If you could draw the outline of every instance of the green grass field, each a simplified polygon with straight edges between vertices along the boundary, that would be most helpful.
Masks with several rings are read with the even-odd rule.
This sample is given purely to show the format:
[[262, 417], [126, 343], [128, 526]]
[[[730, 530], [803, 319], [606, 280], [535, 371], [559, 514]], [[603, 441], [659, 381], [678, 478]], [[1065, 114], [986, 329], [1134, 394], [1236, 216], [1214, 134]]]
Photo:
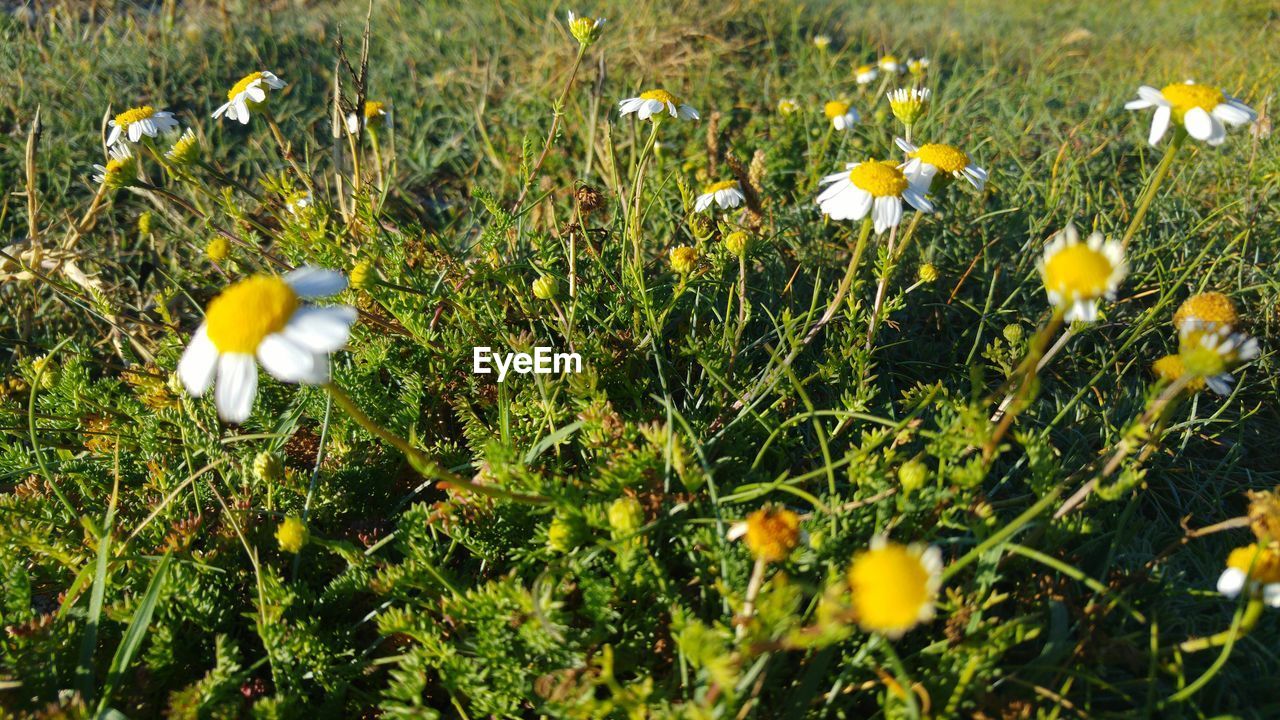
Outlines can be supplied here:
[[[0, 645], [0, 718], [484, 717], [656, 718], [1270, 718], [1280, 709], [1280, 475], [1276, 359], [1280, 298], [1280, 159], [1272, 132], [1280, 14], [1272, 2], [803, 2], [461, 3], [396, 1], [45, 2], [0, 2]], [[934, 207], [881, 234], [861, 220], [824, 217], [819, 179], [871, 158], [904, 163], [903, 132], [915, 142], [953, 144], [990, 177], [982, 188], [883, 169], [888, 187], [921, 188]], [[1094, 266], [1045, 260], [1045, 245], [1071, 222], [1123, 247], [1128, 271], [1090, 321], [1071, 321], [1045, 287], [1093, 287]], [[1256, 113], [1216, 146], [1186, 135], [1194, 111], [1174, 101], [1174, 123], [1157, 145], [1147, 143], [1154, 110], [1124, 108], [1146, 84], [1175, 99], [1187, 79], [1236, 97]], [[176, 135], [120, 142], [134, 154], [106, 169], [108, 121], [140, 105], [166, 110], [195, 136], [196, 156], [165, 155]], [[1181, 303], [1203, 292], [1223, 293], [1238, 314], [1229, 331], [1257, 338], [1258, 356], [1205, 347], [1225, 325], [1174, 325]], [[473, 373], [474, 350], [578, 352], [583, 371], [558, 375]], [[240, 77], [269, 70], [287, 84], [244, 106], [249, 122], [211, 118]], [[620, 115], [619, 102], [658, 87], [699, 111], [699, 121]], [[299, 311], [301, 266], [339, 270], [350, 286], [313, 304], [354, 310]], [[914, 86], [931, 90], [927, 114], [905, 129], [884, 93]], [[201, 339], [222, 357], [215, 389], [196, 397], [191, 379]], [[743, 206], [695, 211], [696, 197], [721, 180], [737, 184]], [[929, 66], [857, 83], [854, 69], [891, 56]], [[227, 368], [233, 354], [266, 359], [254, 394]], [[568, 10], [608, 20], [581, 46], [565, 16]], [[367, 99], [390, 110], [353, 134], [342, 128]], [[836, 132], [823, 107], [845, 100], [861, 121]], [[1235, 380], [1224, 395], [1202, 385], [1229, 369]]]

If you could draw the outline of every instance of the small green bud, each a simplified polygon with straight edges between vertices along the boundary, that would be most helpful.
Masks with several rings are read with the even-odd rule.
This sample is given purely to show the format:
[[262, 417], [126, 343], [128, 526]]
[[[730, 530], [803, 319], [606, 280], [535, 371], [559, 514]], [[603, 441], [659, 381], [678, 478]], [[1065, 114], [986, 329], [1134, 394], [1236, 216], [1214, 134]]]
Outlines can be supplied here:
[[897, 475], [903, 490], [904, 495], [910, 495], [922, 488], [927, 478], [928, 472], [927, 466], [923, 462], [916, 460], [909, 460], [899, 467]]
[[548, 301], [554, 299], [558, 294], [559, 286], [558, 281], [554, 276], [548, 275], [542, 275], [532, 283], [532, 292], [535, 297], [541, 300]]
[[253, 474], [256, 479], [265, 483], [275, 483], [283, 479], [284, 473], [283, 463], [279, 455], [271, 451], [261, 451], [255, 458], [253, 464]]
[[615, 538], [628, 536], [635, 533], [644, 523], [644, 513], [639, 501], [631, 497], [625, 497], [615, 500], [609, 507], [607, 513], [609, 523], [612, 533]]
[[917, 274], [917, 278], [919, 282], [928, 284], [937, 281], [939, 275], [935, 266], [930, 263], [924, 263], [919, 268]]
[[574, 514], [565, 515], [557, 514], [552, 520], [548, 528], [547, 545], [551, 550], [561, 553], [567, 553], [581, 545], [587, 535], [585, 523], [580, 515]]
[[735, 231], [727, 235], [724, 240], [725, 248], [732, 254], [739, 257], [745, 256], [750, 246], [751, 241], [751, 237], [746, 231]]
[[1003, 328], [1002, 334], [1006, 341], [1012, 345], [1016, 345], [1020, 344], [1024, 337], [1024, 329], [1019, 323], [1010, 323]]

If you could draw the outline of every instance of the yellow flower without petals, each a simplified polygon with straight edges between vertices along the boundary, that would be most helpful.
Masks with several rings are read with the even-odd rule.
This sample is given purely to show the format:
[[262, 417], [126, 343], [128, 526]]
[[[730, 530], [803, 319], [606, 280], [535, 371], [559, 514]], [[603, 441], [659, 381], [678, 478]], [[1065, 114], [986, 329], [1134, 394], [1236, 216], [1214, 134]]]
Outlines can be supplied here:
[[765, 508], [751, 513], [746, 520], [745, 542], [753, 557], [764, 562], [777, 562], [785, 559], [798, 544], [800, 539], [799, 516], [790, 510]]
[[677, 246], [670, 251], [670, 261], [673, 269], [679, 274], [686, 275], [692, 272], [696, 267], [700, 258], [700, 254], [696, 248], [689, 246]]
[[1180, 329], [1189, 323], [1195, 323], [1209, 325], [1236, 325], [1239, 321], [1239, 316], [1233, 303], [1226, 295], [1216, 292], [1205, 292], [1193, 296], [1182, 303], [1175, 313], [1173, 321], [1176, 328]]
[[301, 519], [294, 516], [288, 516], [281, 522], [276, 531], [275, 536], [281, 550], [288, 553], [296, 554], [309, 542], [309, 531], [306, 525]]

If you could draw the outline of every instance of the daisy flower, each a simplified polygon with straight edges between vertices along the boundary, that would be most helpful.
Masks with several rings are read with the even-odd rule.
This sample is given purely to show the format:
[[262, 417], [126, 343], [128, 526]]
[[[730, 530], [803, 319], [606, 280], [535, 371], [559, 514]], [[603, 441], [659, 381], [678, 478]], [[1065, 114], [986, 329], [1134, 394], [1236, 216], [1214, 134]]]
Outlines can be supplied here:
[[1166, 132], [1171, 120], [1184, 126], [1189, 136], [1215, 146], [1224, 142], [1226, 132], [1224, 124], [1235, 126], [1245, 125], [1257, 120], [1257, 113], [1237, 99], [1227, 95], [1219, 88], [1187, 82], [1168, 85], [1161, 89], [1143, 85], [1138, 88], [1139, 99], [1126, 103], [1125, 108], [1132, 110], [1155, 108], [1149, 138], [1150, 145], [1156, 145]]
[[199, 159], [201, 148], [197, 137], [192, 129], [188, 128], [175, 140], [170, 149], [165, 152], [165, 157], [174, 165], [180, 167], [189, 166]]
[[106, 166], [97, 164], [93, 165], [95, 172], [92, 179], [96, 183], [112, 190], [123, 188], [131, 184], [137, 179], [138, 173], [137, 157], [133, 155], [128, 146], [121, 144], [109, 148]]
[[129, 142], [138, 143], [144, 136], [154, 138], [161, 134], [177, 129], [179, 124], [171, 112], [159, 110], [148, 105], [129, 109], [108, 121], [110, 129], [106, 145], [115, 146], [124, 136]]
[[905, 69], [894, 55], [885, 55], [878, 60], [878, 66], [880, 70], [886, 73], [900, 73]]
[[1234, 385], [1235, 379], [1230, 370], [1239, 364], [1257, 358], [1259, 351], [1257, 340], [1241, 332], [1234, 331], [1231, 326], [1218, 324], [1206, 325], [1188, 323], [1180, 330], [1179, 356], [1185, 372], [1195, 377], [1203, 378], [1209, 388], [1219, 395], [1229, 395]]
[[1233, 303], [1226, 295], [1216, 292], [1207, 292], [1194, 295], [1180, 305], [1173, 317], [1174, 326], [1179, 329], [1195, 327], [1211, 327], [1217, 325], [1236, 325], [1240, 320]]
[[855, 81], [860, 85], [865, 85], [871, 83], [878, 77], [879, 71], [877, 67], [872, 65], [864, 65], [856, 67], [854, 71]]
[[[365, 101], [362, 117], [365, 128], [374, 128], [381, 127], [389, 121], [390, 113], [386, 103], [375, 101]], [[346, 119], [346, 126], [348, 133], [353, 135], [359, 133], [361, 118], [357, 118], [357, 113], [350, 113]]]
[[909, 59], [907, 63], [907, 69], [910, 74], [916, 76], [920, 76], [925, 74], [930, 64], [929, 58], [925, 57], [914, 59]]
[[693, 271], [697, 266], [700, 260], [700, 254], [696, 248], [689, 246], [678, 246], [671, 249], [669, 256], [672, 268], [680, 275], [687, 275]]
[[287, 85], [270, 71], [257, 71], [247, 75], [237, 82], [227, 94], [228, 102], [219, 107], [211, 116], [216, 119], [225, 116], [231, 120], [237, 120], [242, 124], [248, 124], [251, 110], [256, 110], [266, 102], [267, 90], [281, 90]]
[[256, 394], [258, 374], [255, 358], [275, 378], [288, 383], [321, 384], [329, 379], [328, 355], [344, 346], [357, 316], [355, 308], [347, 306], [311, 307], [301, 301], [335, 294], [346, 288], [346, 281], [339, 272], [304, 266], [282, 277], [271, 275], [256, 275], [231, 285], [207, 305], [205, 320], [196, 330], [177, 367], [178, 376], [191, 395], [201, 397], [217, 379], [215, 402], [221, 419], [241, 423], [249, 416]]
[[907, 546], [889, 542], [882, 536], [872, 540], [870, 548], [855, 555], [848, 571], [852, 607], [859, 625], [867, 631], [880, 633], [891, 638], [897, 638], [920, 623], [929, 621], [934, 617], [936, 599], [941, 586], [942, 558], [938, 548], [914, 544]]
[[1082, 244], [1074, 224], [1069, 224], [1064, 230], [1056, 233], [1046, 247], [1039, 267], [1049, 301], [1053, 306], [1065, 310], [1064, 318], [1067, 322], [1096, 320], [1097, 315], [1097, 299], [1112, 296], [1127, 272], [1123, 247], [1118, 241], [1106, 241], [1101, 233], [1095, 231]]
[[913, 125], [927, 114], [930, 105], [931, 91], [927, 88], [900, 88], [889, 92], [886, 96], [890, 104], [891, 111], [898, 120], [906, 125]]
[[728, 209], [740, 206], [745, 199], [737, 181], [730, 180], [715, 183], [707, 187], [704, 193], [696, 198], [695, 205], [695, 212], [700, 212], [710, 207], [713, 202], [722, 209]]
[[732, 540], [743, 538], [753, 558], [767, 562], [778, 562], [786, 559], [802, 540], [804, 535], [800, 528], [800, 517], [790, 510], [779, 508], [764, 508], [751, 513], [745, 520], [734, 524], [727, 533], [727, 539]]
[[652, 118], [655, 122], [660, 120], [664, 111], [672, 117], [687, 120], [696, 120], [700, 117], [698, 112], [691, 106], [683, 103], [681, 99], [662, 89], [656, 89], [643, 92], [640, 96], [624, 100], [619, 103], [619, 110], [621, 115], [635, 113], [639, 119], [644, 120]]
[[567, 14], [570, 31], [573, 36], [584, 47], [592, 44], [598, 39], [602, 26], [606, 22], [606, 18], [595, 18], [584, 16], [577, 16], [571, 9]]
[[1227, 559], [1227, 567], [1220, 576], [1217, 582], [1217, 588], [1220, 593], [1229, 598], [1236, 598], [1243, 590], [1260, 595], [1265, 604], [1273, 608], [1280, 608], [1280, 552], [1261, 544], [1253, 544], [1233, 549]]
[[869, 160], [865, 162], [847, 164], [847, 170], [824, 177], [820, 183], [828, 186], [816, 199], [823, 213], [834, 220], [861, 220], [870, 213], [877, 234], [900, 223], [903, 214], [902, 203], [904, 199], [917, 211], [932, 212], [934, 206], [924, 197], [928, 187], [921, 175], [915, 180], [909, 179], [898, 166], [886, 161]]
[[783, 98], [778, 101], [777, 108], [777, 112], [785, 116], [795, 113], [799, 108], [799, 104], [794, 98]]
[[822, 51], [827, 50], [831, 43], [831, 39], [830, 36], [823, 34], [813, 36], [812, 41], [813, 45], [818, 49]]
[[832, 100], [824, 104], [824, 114], [831, 122], [834, 129], [838, 131], [843, 131], [851, 128], [859, 122], [860, 116], [858, 112], [852, 108], [850, 103], [842, 100]]
[[901, 138], [896, 138], [895, 143], [909, 157], [903, 171], [909, 176], [921, 176], [931, 184], [934, 177], [940, 172], [946, 177], [966, 180], [979, 191], [983, 190], [989, 174], [982, 168], [974, 164], [964, 151], [952, 145], [928, 143], [917, 146]]

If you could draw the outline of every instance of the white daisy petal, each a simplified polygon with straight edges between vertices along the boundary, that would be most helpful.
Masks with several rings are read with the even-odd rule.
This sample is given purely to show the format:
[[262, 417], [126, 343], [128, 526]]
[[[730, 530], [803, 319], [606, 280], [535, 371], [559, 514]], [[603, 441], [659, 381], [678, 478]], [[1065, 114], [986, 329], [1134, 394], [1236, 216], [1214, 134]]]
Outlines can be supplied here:
[[1193, 138], [1203, 141], [1208, 141], [1213, 135], [1214, 131], [1212, 118], [1206, 111], [1199, 107], [1195, 107], [1185, 113], [1184, 118], [1184, 124], [1188, 132]]
[[351, 327], [359, 316], [354, 307], [347, 306], [330, 306], [326, 307], [303, 307], [295, 311], [282, 332], [291, 341], [315, 353], [324, 353], [333, 352], [343, 347], [349, 338]]
[[292, 271], [284, 276], [284, 280], [300, 297], [308, 299], [333, 295], [347, 288], [347, 280], [343, 274], [333, 270], [311, 266], [303, 266]]
[[1163, 136], [1167, 130], [1171, 117], [1172, 112], [1170, 108], [1165, 106], [1159, 106], [1153, 114], [1151, 127], [1149, 135], [1149, 144], [1155, 146]]
[[1228, 597], [1233, 598], [1237, 596], [1243, 589], [1247, 580], [1247, 576], [1245, 572], [1237, 568], [1228, 567], [1220, 576], [1217, 582], [1217, 588], [1218, 592]]
[[197, 397], [203, 395], [213, 381], [218, 362], [219, 352], [208, 336], [206, 324], [202, 324], [193, 335], [177, 366], [177, 373], [189, 393]]
[[257, 358], [267, 372], [277, 379], [284, 382], [308, 384], [320, 384], [328, 380], [328, 370], [327, 355], [323, 353], [314, 353], [306, 347], [292, 340], [285, 333], [274, 333], [264, 337], [257, 350]]
[[1272, 608], [1280, 608], [1280, 583], [1268, 583], [1262, 587], [1263, 600], [1266, 605]]
[[241, 353], [225, 353], [219, 358], [217, 384], [215, 391], [215, 402], [219, 415], [223, 420], [234, 423], [241, 423], [249, 417], [256, 394], [257, 386], [257, 367], [253, 355]]

